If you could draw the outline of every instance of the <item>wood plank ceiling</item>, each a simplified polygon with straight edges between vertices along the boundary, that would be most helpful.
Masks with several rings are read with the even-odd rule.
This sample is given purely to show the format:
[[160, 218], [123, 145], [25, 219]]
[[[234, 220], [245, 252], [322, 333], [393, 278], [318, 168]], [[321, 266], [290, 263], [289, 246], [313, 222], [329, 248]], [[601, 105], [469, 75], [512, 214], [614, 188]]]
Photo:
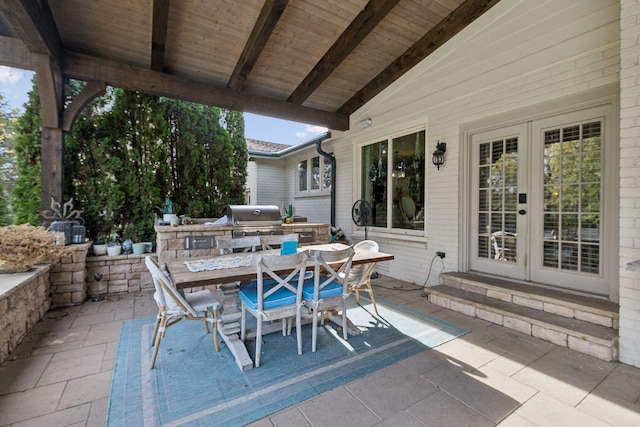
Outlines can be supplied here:
[[347, 130], [351, 114], [494, 5], [500, 0], [113, 0], [0, 0], [0, 64], [34, 70], [42, 60], [49, 61], [66, 76], [80, 80], [104, 82], [115, 87], [323, 126], [336, 130]]

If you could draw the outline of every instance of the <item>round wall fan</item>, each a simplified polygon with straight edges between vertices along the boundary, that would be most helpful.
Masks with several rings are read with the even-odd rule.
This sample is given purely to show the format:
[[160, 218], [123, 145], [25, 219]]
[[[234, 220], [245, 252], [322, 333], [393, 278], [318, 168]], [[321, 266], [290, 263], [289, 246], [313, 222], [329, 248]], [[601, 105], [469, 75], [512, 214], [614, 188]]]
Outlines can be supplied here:
[[368, 238], [368, 231], [367, 227], [372, 224], [372, 217], [373, 213], [371, 204], [367, 200], [363, 199], [358, 199], [354, 204], [352, 208], [352, 218], [354, 222], [357, 226], [365, 228], [365, 240], [369, 239]]

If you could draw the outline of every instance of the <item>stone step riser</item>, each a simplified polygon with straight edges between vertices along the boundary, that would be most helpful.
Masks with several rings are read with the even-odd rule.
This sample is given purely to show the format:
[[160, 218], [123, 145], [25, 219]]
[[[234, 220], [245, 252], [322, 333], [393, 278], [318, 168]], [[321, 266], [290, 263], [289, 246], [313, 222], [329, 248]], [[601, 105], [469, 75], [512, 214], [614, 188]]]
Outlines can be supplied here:
[[508, 289], [497, 289], [485, 286], [482, 282], [472, 283], [459, 281], [454, 278], [445, 277], [441, 278], [444, 285], [457, 289], [482, 295], [502, 301], [566, 317], [589, 322], [598, 325], [610, 328], [619, 329], [619, 323], [617, 313], [597, 312], [589, 311], [573, 304], [569, 304], [564, 301], [556, 300], [551, 301], [532, 294], [523, 295], [519, 293], [513, 292]]
[[567, 331], [557, 330], [554, 325], [542, 323], [536, 320], [513, 315], [507, 312], [489, 307], [480, 307], [475, 303], [429, 292], [429, 302], [444, 308], [487, 321], [564, 347], [608, 361], [618, 361], [618, 345], [617, 338], [606, 340], [590, 337]]

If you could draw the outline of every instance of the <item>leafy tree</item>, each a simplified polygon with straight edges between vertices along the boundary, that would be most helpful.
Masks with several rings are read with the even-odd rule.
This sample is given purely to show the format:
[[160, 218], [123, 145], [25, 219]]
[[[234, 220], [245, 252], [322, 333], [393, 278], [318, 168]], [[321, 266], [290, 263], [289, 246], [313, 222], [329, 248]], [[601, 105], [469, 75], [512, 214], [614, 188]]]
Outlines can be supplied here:
[[112, 161], [113, 187], [118, 193], [118, 200], [112, 205], [114, 209], [114, 221], [123, 237], [139, 242], [153, 234], [154, 218], [154, 207], [159, 199], [163, 199], [170, 186], [170, 182], [162, 182], [163, 177], [167, 176], [167, 154], [160, 142], [165, 138], [167, 125], [162, 114], [163, 108], [159, 98], [130, 91], [115, 90], [115, 97], [112, 109], [105, 115], [102, 126], [106, 133], [109, 149], [107, 156]]
[[[244, 135], [243, 114], [197, 104], [145, 95], [139, 93], [109, 88], [106, 94], [92, 101], [79, 115], [71, 132], [65, 135], [65, 200], [74, 197], [74, 208], [82, 209], [89, 236], [93, 238], [103, 237], [114, 232], [136, 241], [153, 240], [154, 207], [163, 203], [166, 196], [172, 199], [178, 213], [198, 217], [221, 216], [227, 204], [243, 202], [248, 157]], [[17, 216], [35, 224], [39, 223], [40, 191], [40, 129], [39, 102], [35, 82], [25, 112], [19, 121], [21, 134], [16, 145], [17, 164], [20, 176], [14, 189]], [[84, 83], [70, 79], [65, 88], [68, 104], [81, 90]]]
[[15, 223], [19, 224], [28, 223], [32, 225], [41, 225], [39, 212], [40, 208], [41, 172], [40, 160], [41, 134], [41, 119], [39, 109], [39, 97], [35, 75], [32, 79], [32, 89], [28, 94], [28, 101], [25, 105], [25, 111], [17, 120], [17, 133], [15, 147], [17, 177], [12, 192], [15, 215]]
[[0, 94], [0, 226], [8, 225], [13, 222], [10, 196], [16, 176], [14, 148], [15, 142], [15, 116], [16, 112], [7, 112], [7, 107], [3, 97]]

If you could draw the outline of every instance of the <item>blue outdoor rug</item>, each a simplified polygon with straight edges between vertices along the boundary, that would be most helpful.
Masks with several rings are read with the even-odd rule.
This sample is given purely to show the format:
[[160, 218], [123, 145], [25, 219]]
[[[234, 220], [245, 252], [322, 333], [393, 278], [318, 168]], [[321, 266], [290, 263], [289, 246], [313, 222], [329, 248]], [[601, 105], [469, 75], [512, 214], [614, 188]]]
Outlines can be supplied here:
[[[227, 347], [222, 343], [220, 352], [215, 352], [211, 333], [207, 335], [201, 322], [183, 321], [169, 328], [160, 348], [155, 369], [149, 370], [152, 348], [149, 344], [155, 318], [140, 319], [123, 323], [117, 350], [108, 407], [107, 426], [211, 426], [215, 425], [240, 426], [262, 418], [319, 394], [357, 379], [469, 332], [448, 323], [380, 298], [376, 299], [380, 316], [376, 316], [370, 303], [361, 297], [362, 306], [356, 306], [351, 297], [348, 317], [363, 332], [344, 341], [332, 322], [318, 329], [317, 352], [311, 352], [311, 325], [303, 326], [303, 355], [298, 355], [294, 329], [289, 337], [276, 332], [265, 336], [260, 367], [242, 373]], [[252, 359], [255, 342], [247, 344]]]

